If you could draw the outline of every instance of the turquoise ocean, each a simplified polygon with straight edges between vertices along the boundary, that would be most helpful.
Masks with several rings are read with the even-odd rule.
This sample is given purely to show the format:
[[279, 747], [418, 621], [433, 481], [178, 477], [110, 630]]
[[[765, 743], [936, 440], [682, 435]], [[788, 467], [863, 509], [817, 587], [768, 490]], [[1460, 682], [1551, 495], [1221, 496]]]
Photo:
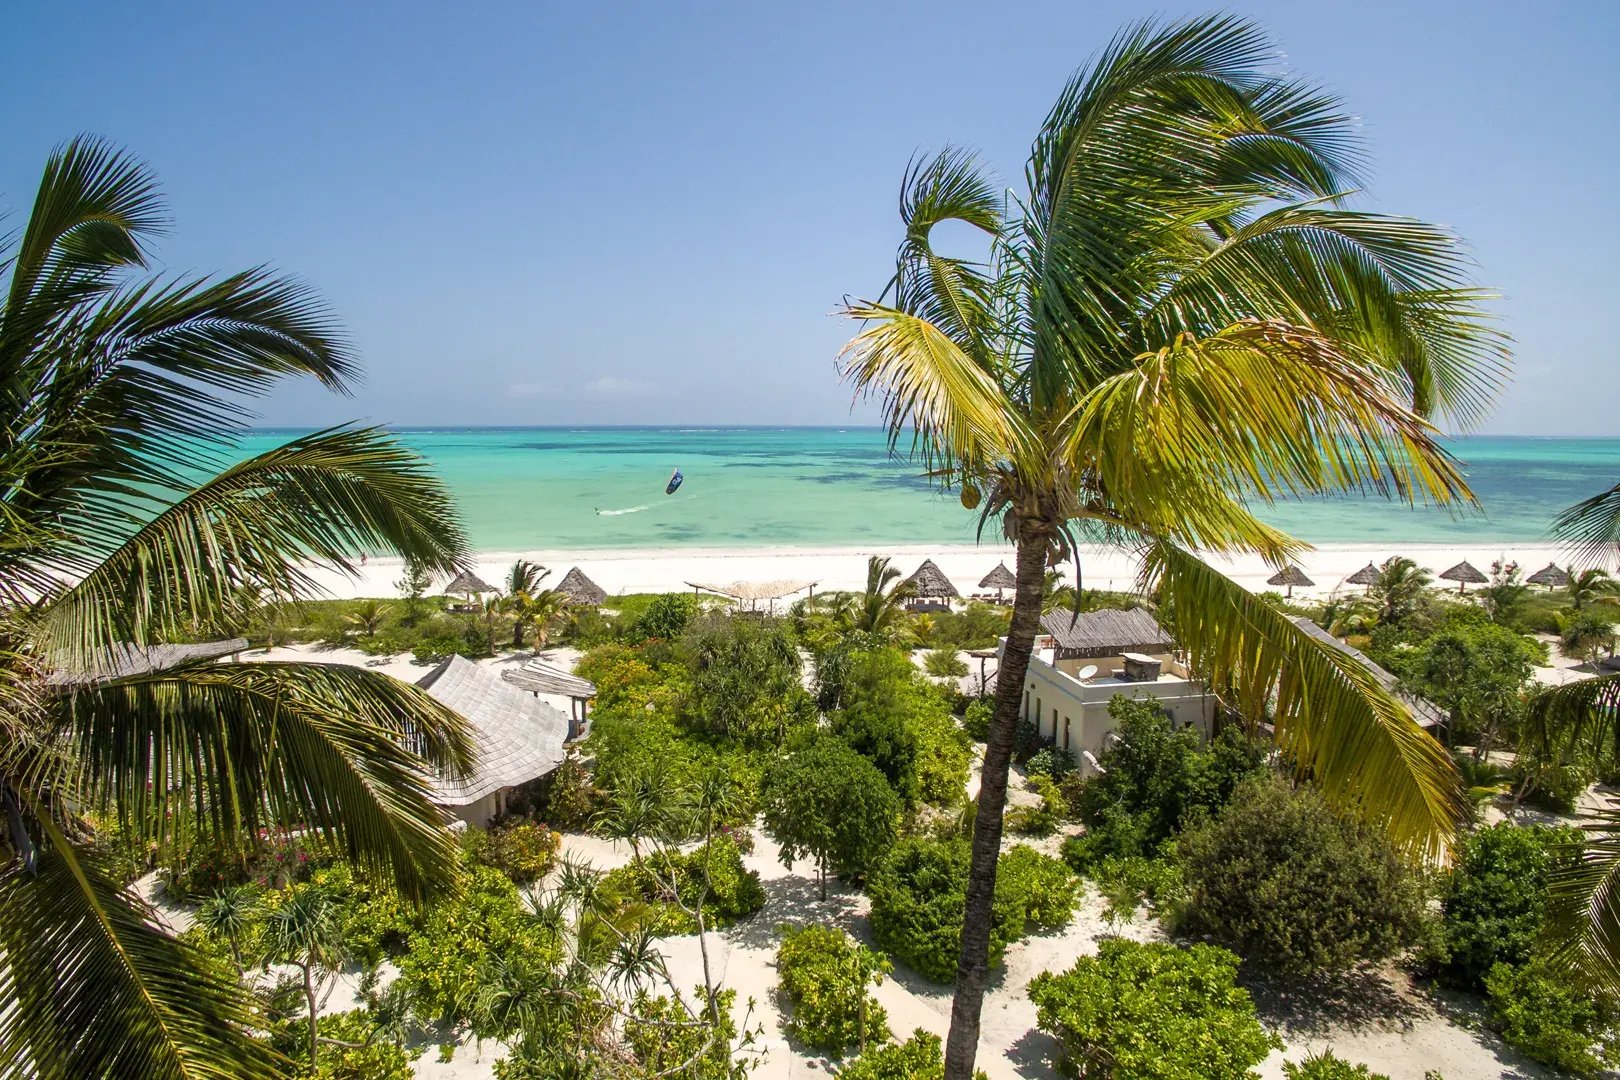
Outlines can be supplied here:
[[[884, 432], [876, 428], [674, 427], [548, 428], [399, 428], [397, 437], [429, 459], [457, 497], [476, 550], [826, 547], [973, 542], [977, 516], [962, 509], [954, 496], [933, 491], [915, 464], [889, 457]], [[1562, 508], [1620, 481], [1620, 438], [1475, 437], [1450, 440], [1448, 447], [1462, 462], [1484, 510], [1459, 516], [1363, 498], [1311, 499], [1262, 508], [1261, 516], [1307, 541], [1318, 543], [1416, 543], [1535, 542]], [[257, 453], [301, 433], [286, 429], [259, 429], [244, 438], [239, 453]], [[666, 479], [677, 466], [686, 478], [676, 495], [664, 495]]]

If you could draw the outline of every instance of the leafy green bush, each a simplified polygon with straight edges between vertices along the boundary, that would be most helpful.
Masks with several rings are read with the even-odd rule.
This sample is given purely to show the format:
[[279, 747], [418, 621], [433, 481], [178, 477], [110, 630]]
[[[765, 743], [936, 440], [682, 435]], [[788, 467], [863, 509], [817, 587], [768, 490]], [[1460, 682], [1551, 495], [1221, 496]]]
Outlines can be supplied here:
[[582, 655], [575, 667], [575, 674], [594, 683], [597, 689], [596, 710], [610, 710], [621, 704], [634, 699], [636, 692], [659, 684], [660, 677], [637, 649], [618, 643], [607, 643], [591, 649]]
[[1180, 866], [1175, 857], [1175, 841], [1167, 841], [1153, 858], [1140, 855], [1095, 855], [1096, 849], [1088, 843], [1090, 836], [1070, 837], [1062, 846], [1062, 858], [1071, 868], [1095, 882], [1101, 895], [1107, 902], [1106, 916], [1112, 920], [1130, 920], [1142, 903], [1148, 903], [1161, 920], [1172, 927], [1181, 921], [1181, 908], [1185, 898], [1185, 888]]
[[1080, 883], [1060, 860], [1041, 853], [1029, 846], [1020, 844], [1004, 851], [998, 859], [996, 889], [998, 896], [1006, 896], [1021, 910], [1026, 921], [1044, 929], [1053, 929], [1067, 924], [1071, 919], [1081, 891]]
[[1025, 766], [1027, 774], [1032, 780], [1037, 777], [1044, 777], [1056, 783], [1061, 781], [1076, 770], [1075, 760], [1069, 753], [1059, 750], [1054, 746], [1042, 749], [1031, 755]]
[[474, 639], [468, 635], [441, 635], [421, 640], [411, 649], [415, 663], [425, 665], [439, 663], [451, 656], [459, 655], [473, 660], [492, 655], [485, 641]]
[[970, 742], [953, 718], [946, 695], [919, 674], [906, 655], [893, 649], [876, 649], [852, 654], [845, 663], [841, 693], [842, 706], [831, 717], [833, 731], [876, 765], [909, 808], [921, 802], [949, 806], [963, 799], [971, 755]]
[[987, 741], [994, 712], [994, 698], [977, 698], [967, 704], [961, 722], [962, 729], [972, 739], [979, 742]]
[[694, 597], [685, 593], [671, 593], [656, 595], [637, 616], [627, 618], [622, 632], [626, 640], [634, 643], [655, 639], [674, 641], [684, 633], [698, 613], [698, 604]]
[[571, 752], [553, 773], [546, 791], [543, 813], [548, 824], [557, 829], [565, 831], [585, 831], [602, 805], [602, 793], [594, 784], [589, 769]]
[[1298, 1062], [1286, 1062], [1283, 1067], [1285, 1076], [1290, 1080], [1391, 1080], [1386, 1074], [1371, 1072], [1366, 1064], [1353, 1064], [1338, 1057], [1329, 1049], [1319, 1054], [1312, 1054]]
[[412, 1080], [414, 1073], [412, 1062], [423, 1053], [420, 1048], [408, 1050], [383, 1035], [369, 1011], [362, 1009], [321, 1016], [318, 1021], [318, 1035], [324, 1042], [320, 1049], [318, 1069], [311, 1076], [312, 1080]]
[[[675, 899], [690, 908], [704, 895], [703, 913], [707, 930], [722, 928], [763, 908], [766, 898], [758, 873], [745, 868], [737, 841], [730, 837], [719, 835], [689, 853], [660, 852], [643, 857], [604, 875], [600, 882], [605, 894], [626, 901], [644, 901], [662, 905], [654, 925], [658, 932], [674, 934], [695, 933], [696, 920], [674, 905]], [[705, 897], [705, 873], [709, 884]]]
[[888, 960], [853, 941], [844, 931], [824, 926], [809, 926], [785, 932], [776, 954], [781, 989], [793, 1009], [784, 1026], [789, 1034], [811, 1047], [840, 1057], [850, 1046], [859, 1049], [889, 1039], [886, 1011], [868, 993], [868, 984], [881, 984], [883, 974], [889, 970]]
[[1082, 957], [1064, 974], [1043, 973], [1030, 982], [1027, 993], [1038, 1009], [1038, 1026], [1060, 1040], [1067, 1068], [1085, 1077], [1129, 1077], [1133, 1080], [1245, 1080], [1256, 1075], [1251, 1069], [1282, 1044], [1259, 1025], [1249, 993], [1235, 984], [1239, 958], [1225, 949], [1206, 945], [1184, 948], [1167, 944], [1108, 939], [1101, 942], [1097, 957]]
[[[836, 1080], [943, 1080], [942, 1039], [919, 1027], [905, 1042], [872, 1048], [838, 1070]], [[984, 1072], [977, 1071], [974, 1080], [984, 1080]]]
[[519, 885], [529, 884], [542, 878], [553, 867], [562, 839], [561, 835], [536, 822], [517, 820], [498, 825], [486, 830], [469, 827], [463, 841], [471, 858], [476, 862], [500, 870]]
[[345, 953], [364, 965], [375, 965], [387, 957], [399, 955], [405, 948], [412, 933], [420, 926], [420, 913], [405, 902], [390, 881], [353, 868], [348, 863], [338, 862], [328, 868], [316, 871], [310, 878], [311, 883], [326, 890], [337, 902], [337, 916]]
[[1057, 785], [1048, 776], [1037, 774], [1029, 777], [1028, 786], [1041, 797], [1041, 802], [1033, 806], [1016, 806], [1007, 811], [1005, 822], [1007, 830], [1023, 835], [1046, 836], [1054, 833], [1068, 813], [1068, 807]]
[[1611, 995], [1573, 985], [1567, 977], [1536, 962], [1520, 967], [1498, 962], [1484, 977], [1491, 1027], [1500, 1033], [1504, 1040], [1531, 1058], [1577, 1076], [1595, 1076], [1620, 1063], [1620, 1011]]
[[1412, 873], [1373, 831], [1335, 812], [1312, 787], [1293, 789], [1278, 778], [1258, 778], [1248, 783], [1218, 817], [1186, 831], [1177, 844], [1187, 888], [1187, 923], [1194, 932], [1207, 934], [1237, 949], [1251, 963], [1289, 975], [1344, 969], [1360, 961], [1385, 958], [1414, 939], [1422, 918], [1422, 893]]
[[1437, 943], [1428, 951], [1427, 964], [1444, 984], [1477, 992], [1483, 990], [1485, 977], [1498, 963], [1520, 966], [1531, 960], [1545, 917], [1547, 877], [1564, 859], [1573, 858], [1583, 837], [1579, 829], [1518, 826], [1505, 822], [1472, 833], [1463, 841], [1456, 866], [1440, 885], [1442, 919]]
[[927, 651], [924, 656], [924, 670], [929, 676], [939, 678], [953, 678], [958, 679], [969, 674], [968, 664], [962, 660], [955, 649], [935, 648]]
[[824, 891], [827, 872], [860, 879], [886, 854], [896, 839], [900, 808], [899, 800], [881, 772], [866, 758], [832, 735], [821, 735], [767, 769], [761, 789], [765, 829], [780, 843], [782, 860], [790, 869], [794, 860], [807, 857], [816, 861]]
[[693, 625], [681, 643], [679, 653], [690, 673], [690, 690], [682, 708], [682, 718], [689, 728], [725, 740], [734, 740], [747, 745], [781, 746], [789, 730], [815, 720], [814, 703], [802, 684], [800, 655], [785, 623], [712, 616]]

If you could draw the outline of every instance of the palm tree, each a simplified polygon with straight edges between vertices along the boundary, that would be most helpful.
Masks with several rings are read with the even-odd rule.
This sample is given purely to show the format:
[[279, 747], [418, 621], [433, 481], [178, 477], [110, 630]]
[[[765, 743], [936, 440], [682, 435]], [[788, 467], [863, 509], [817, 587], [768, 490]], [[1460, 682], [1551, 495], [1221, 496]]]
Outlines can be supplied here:
[[[454, 882], [455, 849], [429, 796], [423, 764], [460, 774], [472, 764], [465, 725], [418, 689], [367, 669], [308, 663], [194, 664], [106, 677], [115, 656], [231, 620], [245, 589], [280, 604], [313, 592], [312, 564], [355, 574], [358, 551], [390, 550], [444, 573], [466, 560], [466, 542], [448, 494], [418, 458], [376, 429], [325, 429], [218, 470], [247, 415], [243, 397], [304, 374], [341, 391], [355, 369], [324, 308], [307, 288], [258, 269], [215, 279], [138, 277], [163, 214], [153, 177], [141, 163], [103, 142], [81, 137], [51, 153], [32, 211], [0, 272], [0, 771], [0, 1076], [282, 1076], [284, 1063], [248, 1035], [249, 1002], [237, 979], [223, 980], [193, 947], [168, 935], [89, 843], [82, 812], [117, 819], [138, 843], [168, 845], [189, 807], [202, 838], [229, 848], [264, 827], [302, 827], [420, 899]], [[406, 750], [409, 733], [428, 761]]]
[[506, 597], [503, 603], [506, 610], [515, 616], [512, 643], [512, 649], [521, 649], [523, 645], [523, 636], [525, 628], [533, 623], [530, 611], [543, 580], [549, 576], [550, 571], [543, 567], [523, 559], [517, 559], [509, 570], [506, 581]]
[[307, 1011], [309, 1064], [313, 1072], [318, 1062], [318, 1011], [317, 992], [327, 979], [339, 969], [344, 959], [343, 936], [336, 903], [330, 893], [320, 887], [304, 886], [293, 890], [283, 902], [271, 908], [264, 921], [262, 932], [262, 958], [267, 968], [270, 963], [288, 963], [299, 969]]
[[242, 944], [252, 926], [260, 908], [258, 891], [253, 885], [239, 885], [226, 888], [205, 899], [198, 907], [195, 916], [196, 924], [229, 942], [233, 962], [239, 973], [243, 970]]
[[1615, 604], [1615, 583], [1607, 571], [1596, 566], [1572, 572], [1566, 589], [1571, 609], [1578, 611], [1589, 604], [1596, 603]]
[[537, 592], [527, 601], [519, 618], [519, 627], [527, 626], [533, 630], [533, 651], [537, 654], [546, 648], [549, 643], [551, 632], [566, 612], [569, 604], [569, 597], [557, 589], [548, 589]]
[[344, 616], [344, 622], [359, 629], [363, 636], [369, 638], [375, 636], [383, 620], [391, 609], [390, 605], [374, 599], [364, 599], [359, 602], [351, 612]]
[[906, 616], [905, 604], [914, 594], [912, 586], [907, 582], [894, 583], [901, 577], [901, 571], [891, 565], [888, 557], [869, 556], [866, 585], [862, 592], [851, 596], [835, 610], [840, 629], [846, 632], [863, 633], [876, 638], [892, 638], [900, 633]]
[[[1256, 27], [1226, 16], [1129, 28], [1066, 87], [1037, 135], [1026, 172], [1028, 195], [1013, 199], [958, 148], [912, 163], [903, 181], [898, 265], [880, 301], [849, 301], [845, 314], [865, 324], [841, 356], [846, 378], [882, 399], [893, 446], [905, 434], [928, 471], [1016, 545], [1018, 585], [984, 764], [945, 1076], [968, 1080], [977, 1042], [1008, 765], [1047, 567], [1074, 557], [1080, 536], [1139, 544], [1147, 577], [1182, 644], [1211, 685], [1235, 688], [1235, 706], [1273, 723], [1282, 746], [1341, 804], [1374, 818], [1403, 849], [1440, 855], [1463, 808], [1456, 774], [1443, 749], [1350, 657], [1315, 639], [1192, 554], [1258, 552], [1280, 570], [1304, 545], [1252, 515], [1247, 499], [1355, 489], [1457, 507], [1473, 497], [1425, 417], [1436, 411], [1463, 425], [1479, 417], [1506, 362], [1504, 339], [1488, 330], [1456, 239], [1430, 225], [1342, 208], [1361, 159], [1352, 124], [1327, 93], [1273, 73], [1273, 47]], [[933, 229], [945, 221], [977, 231], [988, 242], [988, 263], [936, 251]]]
[[1395, 556], [1385, 561], [1379, 568], [1377, 580], [1367, 593], [1377, 605], [1377, 623], [1384, 624], [1398, 622], [1406, 618], [1414, 611], [1432, 580], [1431, 572], [1405, 556]]

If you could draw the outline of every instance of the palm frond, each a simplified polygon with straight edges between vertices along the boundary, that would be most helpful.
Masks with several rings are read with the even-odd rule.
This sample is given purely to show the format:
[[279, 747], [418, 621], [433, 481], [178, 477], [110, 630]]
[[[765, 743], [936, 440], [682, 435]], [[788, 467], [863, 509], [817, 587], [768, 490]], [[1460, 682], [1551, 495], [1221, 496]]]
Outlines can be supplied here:
[[[1620, 990], [1620, 810], [1612, 807], [1596, 811], [1596, 820], [1582, 824], [1588, 835], [1578, 858], [1553, 870], [1548, 882], [1548, 904], [1545, 931], [1551, 962], [1569, 971], [1598, 983], [1612, 992]], [[1620, 683], [1610, 682], [1610, 701], [1620, 701]]]
[[35, 874], [13, 866], [0, 875], [0, 1045], [0, 1075], [66, 1080], [88, 1077], [140, 1077], [155, 1080], [216, 1080], [283, 1077], [288, 1063], [249, 1036], [250, 1004], [234, 972], [221, 969], [200, 952], [154, 925], [152, 913], [135, 896], [120, 888], [91, 854], [71, 846], [47, 815], [38, 815], [48, 840]]
[[1561, 513], [1553, 523], [1551, 533], [1560, 543], [1569, 547], [1572, 559], [1576, 564], [1607, 565], [1620, 556], [1620, 483], [1609, 489], [1573, 505]]
[[141, 527], [97, 563], [86, 566], [97, 553], [83, 550], [60, 565], [64, 573], [88, 567], [81, 581], [43, 603], [35, 635], [55, 662], [86, 667], [121, 642], [141, 644], [170, 639], [228, 612], [242, 588], [255, 588], [282, 601], [312, 594], [316, 586], [304, 566], [314, 562], [354, 573], [353, 554], [365, 550], [391, 550], [435, 571], [448, 572], [465, 561], [468, 549], [449, 493], [419, 458], [377, 429], [334, 429], [302, 437], [231, 467], [195, 489]]
[[1360, 661], [1305, 632], [1280, 612], [1181, 548], [1161, 541], [1148, 554], [1146, 573], [1170, 611], [1177, 640], [1190, 656], [1192, 666], [1214, 687], [1231, 687], [1236, 707], [1252, 722], [1271, 720], [1278, 744], [1302, 775], [1308, 775], [1332, 803], [1382, 829], [1397, 847], [1413, 855], [1437, 861], [1446, 857], [1465, 807], [1459, 777], [1444, 747], [1418, 726], [1404, 705], [1386, 690]]
[[475, 751], [465, 722], [417, 688], [371, 670], [338, 665], [257, 662], [183, 667], [76, 688], [53, 703], [56, 727], [75, 750], [79, 773], [77, 797], [84, 805], [118, 815], [133, 833], [166, 843], [170, 808], [191, 808], [203, 829], [228, 845], [261, 827], [304, 828], [338, 846], [350, 859], [392, 875], [404, 894], [418, 900], [452, 886], [455, 853], [441, 813], [429, 800], [429, 770], [463, 777], [473, 768]]

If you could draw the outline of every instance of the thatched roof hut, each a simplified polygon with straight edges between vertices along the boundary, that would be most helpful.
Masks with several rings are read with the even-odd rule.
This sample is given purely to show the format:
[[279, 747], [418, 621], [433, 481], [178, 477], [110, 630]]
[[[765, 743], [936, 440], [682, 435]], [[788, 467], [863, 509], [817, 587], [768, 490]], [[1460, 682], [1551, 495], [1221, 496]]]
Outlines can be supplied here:
[[572, 606], [598, 607], [606, 601], [607, 593], [576, 566], [571, 568], [556, 587], [557, 591], [565, 595]]
[[1103, 609], [1074, 615], [1068, 612], [1049, 612], [1041, 618], [1042, 631], [1054, 638], [1057, 659], [1115, 656], [1128, 652], [1163, 652], [1174, 647], [1174, 640], [1159, 624], [1149, 610], [1137, 608], [1128, 610]]
[[564, 760], [564, 743], [570, 732], [570, 719], [558, 710], [506, 682], [491, 669], [454, 654], [416, 683], [428, 694], [468, 722], [478, 755], [474, 774], [460, 780], [439, 776], [431, 777], [431, 800], [459, 819], [479, 825], [503, 809], [506, 792], [550, 773]]
[[1291, 597], [1293, 587], [1297, 586], [1304, 587], [1314, 586], [1314, 582], [1306, 576], [1300, 568], [1293, 564], [1269, 578], [1266, 584], [1274, 586], [1286, 586], [1287, 590], [1286, 596]]
[[951, 599], [960, 598], [960, 594], [945, 574], [930, 558], [924, 561], [914, 573], [906, 581], [913, 595], [922, 599]]
[[1369, 587], [1379, 581], [1380, 570], [1371, 561], [1366, 566], [1345, 579], [1348, 584], [1362, 585]]
[[1455, 581], [1459, 583], [1459, 593], [1465, 591], [1467, 583], [1486, 583], [1489, 579], [1480, 571], [1465, 560], [1437, 575], [1444, 580]]
[[1016, 589], [1017, 583], [1016, 577], [1002, 561], [977, 584], [980, 589], [995, 589], [997, 601], [1001, 602], [1004, 591], [1008, 589]]
[[445, 588], [444, 595], [461, 596], [469, 599], [476, 595], [497, 592], [496, 588], [483, 580], [470, 570], [463, 570], [457, 574]]
[[1554, 563], [1549, 563], [1546, 567], [1529, 576], [1525, 579], [1528, 584], [1544, 585], [1550, 589], [1567, 586], [1570, 580], [1569, 574]]

